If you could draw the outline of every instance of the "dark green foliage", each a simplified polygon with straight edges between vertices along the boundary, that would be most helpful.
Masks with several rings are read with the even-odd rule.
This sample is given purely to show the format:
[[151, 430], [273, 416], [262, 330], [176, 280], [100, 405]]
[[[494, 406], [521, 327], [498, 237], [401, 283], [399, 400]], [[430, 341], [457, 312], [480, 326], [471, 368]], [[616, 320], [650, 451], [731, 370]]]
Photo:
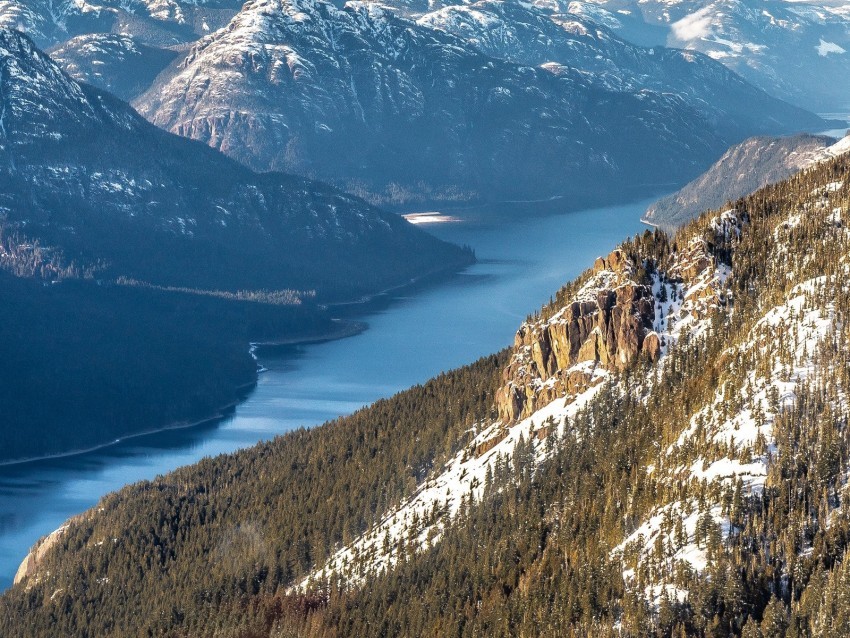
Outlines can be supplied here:
[[176, 423], [208, 418], [239, 399], [256, 380], [256, 364], [248, 353], [249, 341], [321, 336], [336, 329], [328, 317], [310, 304], [284, 306], [127, 286], [100, 286], [88, 281], [67, 281], [49, 285], [0, 273], [0, 461], [82, 449], [111, 441], [116, 438]]
[[[153, 635], [182, 628], [209, 635], [205, 628], [220, 624], [238, 627], [248, 609], [282, 592], [282, 587], [326, 557], [337, 544], [351, 540], [412, 491], [436, 465], [448, 459], [475, 420], [489, 417], [498, 375], [507, 358], [502, 352], [341, 419], [311, 430], [301, 430], [248, 450], [200, 462], [155, 481], [136, 484], [102, 500], [96, 516], [82, 519], [62, 541], [63, 548], [86, 555], [80, 566], [60, 559], [51, 568], [61, 581], [76, 583], [55, 598], [61, 607], [43, 606], [55, 589], [14, 590], [5, 600], [0, 619], [0, 636]], [[13, 608], [30, 618], [22, 625], [9, 614]], [[284, 601], [284, 608], [299, 608], [299, 603]]]

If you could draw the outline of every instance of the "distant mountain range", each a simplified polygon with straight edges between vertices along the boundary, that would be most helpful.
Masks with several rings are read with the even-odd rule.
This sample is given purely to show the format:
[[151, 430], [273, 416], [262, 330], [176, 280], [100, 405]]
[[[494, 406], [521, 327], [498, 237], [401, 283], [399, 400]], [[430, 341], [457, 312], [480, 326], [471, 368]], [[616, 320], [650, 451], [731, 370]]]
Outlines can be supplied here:
[[38, 45], [45, 48], [54, 46], [76, 36], [94, 33], [122, 33], [136, 36], [149, 45], [170, 46], [193, 41], [205, 33], [223, 26], [242, 6], [241, 0], [94, 0], [87, 2], [76, 0], [0, 0], [0, 27], [24, 31], [34, 39]]
[[439, 8], [401, 2], [393, 6], [353, 2], [343, 6], [321, 0], [252, 0], [241, 7], [233, 2], [109, 2], [87, 5], [45, 2], [0, 6], [0, 24], [19, 24], [34, 35], [72, 76], [131, 99], [145, 117], [166, 130], [199, 140], [258, 170], [283, 170], [327, 181], [379, 204], [402, 205], [430, 201], [543, 199], [560, 195], [573, 207], [653, 193], [690, 180], [733, 143], [755, 134], [781, 134], [828, 128], [819, 118], [767, 95], [707, 56], [660, 47], [644, 48], [629, 43], [606, 26], [605, 9], [574, 4], [564, 7], [488, 1]]
[[845, 2], [826, 0], [592, 0], [570, 3], [571, 8], [594, 17], [616, 31], [622, 37], [647, 44], [663, 44], [700, 51], [739, 73], [752, 83], [781, 98], [816, 111], [846, 111], [850, 103], [850, 85], [841, 79], [850, 76], [850, 8]]
[[[576, 38], [586, 49], [579, 60], [568, 57], [569, 35], [552, 42], [552, 52], [561, 51], [565, 64], [530, 66], [483, 55], [472, 40], [461, 38], [432, 23], [407, 21], [375, 5], [350, 3], [341, 9], [321, 0], [251, 0], [225, 28], [199, 41], [178, 66], [172, 66], [135, 104], [142, 114], [162, 128], [206, 142], [258, 170], [279, 168], [317, 177], [386, 202], [474, 197], [513, 199], [566, 195], [579, 202], [598, 201], [602, 184], [608, 197], [624, 196], [688, 178], [730, 144], [754, 132], [788, 131], [821, 126], [817, 118], [774, 99], [734, 78], [721, 66], [699, 56], [670, 53], [670, 61], [647, 62], [654, 52], [637, 50], [606, 34], [602, 47], [590, 37]], [[582, 69], [583, 61], [606, 55], [616, 50], [614, 73]], [[640, 88], [646, 75], [655, 76], [656, 92]], [[504, 20], [511, 26], [519, 17]], [[539, 51], [534, 62], [545, 58]]]
[[131, 100], [146, 90], [160, 73], [178, 56], [177, 52], [170, 49], [150, 46], [128, 35], [107, 33], [94, 33], [75, 37], [48, 51], [50, 56], [69, 74], [76, 80], [85, 82], [107, 91], [124, 100]]
[[24, 35], [3, 30], [0, 35], [4, 69], [0, 83], [0, 200], [4, 266], [19, 273], [58, 277], [72, 272], [102, 279], [129, 278], [156, 285], [218, 290], [315, 290], [324, 298], [351, 298], [403, 283], [424, 273], [469, 262], [469, 255], [424, 233], [397, 216], [377, 210], [361, 200], [308, 180], [276, 173], [258, 175], [209, 148], [159, 130], [114, 97], [70, 79]]

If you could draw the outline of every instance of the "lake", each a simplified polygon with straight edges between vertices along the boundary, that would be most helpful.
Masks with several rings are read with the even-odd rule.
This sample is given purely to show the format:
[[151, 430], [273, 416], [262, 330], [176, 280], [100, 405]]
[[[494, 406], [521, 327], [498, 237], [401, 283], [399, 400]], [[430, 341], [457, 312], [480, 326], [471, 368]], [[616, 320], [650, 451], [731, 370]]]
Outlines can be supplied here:
[[85, 454], [0, 468], [0, 590], [9, 586], [19, 564], [36, 539], [59, 527], [68, 518], [95, 505], [100, 497], [129, 483], [156, 476], [211, 455], [229, 452], [302, 426], [319, 424], [506, 346], [522, 320], [548, 300], [562, 284], [592, 265], [594, 258], [610, 251], [621, 239], [646, 229], [638, 222], [649, 201], [570, 213], [530, 217], [518, 223], [495, 211], [488, 217], [475, 210], [450, 212], [465, 221], [422, 226], [441, 238], [473, 247], [480, 262], [440, 284], [423, 285], [377, 299], [367, 305], [345, 308], [345, 313], [369, 324], [367, 331], [344, 340], [259, 352], [261, 363], [269, 370], [261, 374], [256, 388], [229, 418], [189, 429], [166, 431], [135, 438]]

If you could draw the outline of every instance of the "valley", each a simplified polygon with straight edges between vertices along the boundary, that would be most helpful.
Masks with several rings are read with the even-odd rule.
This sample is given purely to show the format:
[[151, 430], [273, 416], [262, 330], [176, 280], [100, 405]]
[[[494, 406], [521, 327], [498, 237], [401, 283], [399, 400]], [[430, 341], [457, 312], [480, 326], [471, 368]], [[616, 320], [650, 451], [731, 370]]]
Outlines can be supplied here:
[[847, 340], [848, 157], [843, 154], [736, 201], [731, 209], [708, 211], [672, 235], [647, 230], [597, 258], [532, 314], [518, 320], [513, 345], [343, 417], [127, 486], [73, 519], [30, 561], [22, 581], [0, 597], [0, 627], [12, 636], [153, 634], [200, 637], [212, 628], [227, 637], [439, 635], [718, 636], [843, 636], [850, 625], [846, 596], [850, 550], [848, 389]]
[[4, 638], [536, 638], [844, 638], [850, 635], [850, 193], [850, 10], [834, 0], [0, 0], [0, 635]]
[[354, 337], [318, 344], [260, 351], [260, 361], [269, 370], [259, 375], [258, 385], [229, 418], [185, 430], [172, 430], [132, 439], [80, 456], [39, 461], [0, 469], [0, 586], [7, 587], [30, 546], [40, 537], [59, 527], [66, 519], [94, 505], [105, 494], [134, 481], [149, 479], [206, 457], [230, 452], [303, 426], [316, 425], [424, 381], [438, 373], [470, 362], [509, 344], [515, 327], [528, 310], [543, 303], [565, 279], [577, 274], [598, 255], [606, 252], [625, 236], [643, 231], [639, 219], [648, 202], [544, 216], [521, 223], [494, 224], [467, 210], [465, 214], [479, 221], [441, 224], [429, 227], [440, 239], [474, 247], [480, 261], [439, 286], [425, 285], [375, 300], [366, 307], [349, 307], [345, 318], [368, 321], [368, 330]]

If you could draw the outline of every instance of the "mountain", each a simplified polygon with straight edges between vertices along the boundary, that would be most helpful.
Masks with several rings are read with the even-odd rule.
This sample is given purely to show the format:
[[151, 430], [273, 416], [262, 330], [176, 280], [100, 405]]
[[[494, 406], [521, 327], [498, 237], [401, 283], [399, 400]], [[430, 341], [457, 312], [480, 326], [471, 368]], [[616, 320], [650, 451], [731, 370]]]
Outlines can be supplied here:
[[126, 101], [132, 100], [146, 90], [156, 78], [178, 55], [175, 51], [149, 46], [128, 35], [106, 34], [88, 34], [75, 37], [50, 50], [49, 54], [58, 65], [75, 80], [96, 86]]
[[256, 174], [205, 146], [171, 135], [149, 124], [124, 103], [92, 87], [74, 82], [22, 34], [7, 31], [0, 33], [4, 67], [0, 83], [0, 166], [3, 266], [18, 273], [54, 277], [75, 273], [106, 280], [129, 279], [156, 285], [220, 291], [261, 290], [314, 290], [324, 299], [352, 298], [398, 285], [424, 274], [468, 263], [469, 255], [424, 233], [397, 216], [379, 211], [358, 199], [318, 183], [278, 173]]
[[109, 33], [133, 36], [150, 45], [164, 46], [184, 44], [224, 25], [241, 7], [241, 0], [95, 0], [85, 2], [74, 0], [0, 0], [0, 28], [13, 29], [25, 32], [41, 47], [50, 48], [76, 36]]
[[[700, 51], [729, 67], [757, 86], [785, 100], [819, 112], [844, 110], [850, 101], [850, 91], [843, 82], [835, 82], [834, 78], [847, 76], [850, 70], [850, 14], [845, 3], [820, 0], [795, 2], [786, 0], [592, 0], [590, 3], [579, 3], [627, 39]], [[655, 30], [648, 33], [647, 26]]]
[[743, 130], [760, 131], [776, 126], [770, 120], [782, 121], [785, 107], [749, 84], [743, 78], [707, 56], [689, 51], [658, 46], [650, 48], [638, 47], [623, 40], [606, 28], [576, 14], [566, 13], [552, 14], [529, 5], [495, 0], [484, 0], [470, 4], [448, 6], [421, 16], [417, 23], [461, 37], [486, 55], [516, 63], [546, 67], [554, 72], [560, 65], [575, 68], [592, 75], [607, 90], [618, 92], [636, 92], [647, 90], [678, 95], [704, 118], [725, 138], [739, 138]]
[[437, 240], [403, 220], [322, 184], [278, 173], [256, 174], [204, 145], [171, 135], [153, 126], [117, 98], [71, 79], [22, 33], [0, 30], [0, 325], [0, 399], [4, 416], [0, 432], [0, 462], [84, 449], [157, 428], [209, 419], [237, 402], [257, 379], [257, 366], [248, 349], [251, 342], [331, 338], [350, 334], [357, 326], [334, 322], [321, 305], [330, 301], [358, 299], [430, 274], [451, 271], [473, 261], [471, 253]]
[[850, 160], [843, 154], [737, 201], [733, 210], [708, 212], [670, 236], [648, 230], [597, 261], [520, 326], [511, 348], [335, 421], [124, 488], [48, 537], [26, 560], [17, 584], [0, 598], [0, 630], [9, 637], [55, 635], [305, 636], [522, 635], [641, 636], [841, 636], [850, 622], [847, 550], [850, 539], [847, 341]]
[[780, 181], [802, 169], [850, 150], [850, 137], [837, 142], [830, 137], [805, 135], [784, 137], [758, 137], [749, 139], [731, 148], [707, 171], [678, 191], [654, 203], [647, 210], [643, 221], [667, 229], [672, 229], [699, 215], [704, 210], [718, 208], [769, 184]]
[[726, 112], [738, 112], [742, 96], [765, 111], [768, 117], [733, 122], [718, 115], [724, 109], [694, 108], [678, 95], [644, 90], [614, 90], [595, 74], [561, 65], [544, 67], [515, 64], [482, 55], [470, 43], [438, 29], [409, 21], [371, 4], [349, 3], [341, 9], [321, 0], [251, 0], [226, 27], [196, 42], [178, 68], [166, 73], [134, 104], [146, 118], [167, 130], [204, 142], [258, 170], [281, 169], [320, 178], [387, 203], [478, 198], [529, 200], [564, 195], [576, 205], [598, 199], [602, 184], [609, 198], [630, 196], [691, 176], [730, 143], [758, 130], [785, 131], [824, 126], [819, 119], [739, 84], [715, 98], [737, 104]]

